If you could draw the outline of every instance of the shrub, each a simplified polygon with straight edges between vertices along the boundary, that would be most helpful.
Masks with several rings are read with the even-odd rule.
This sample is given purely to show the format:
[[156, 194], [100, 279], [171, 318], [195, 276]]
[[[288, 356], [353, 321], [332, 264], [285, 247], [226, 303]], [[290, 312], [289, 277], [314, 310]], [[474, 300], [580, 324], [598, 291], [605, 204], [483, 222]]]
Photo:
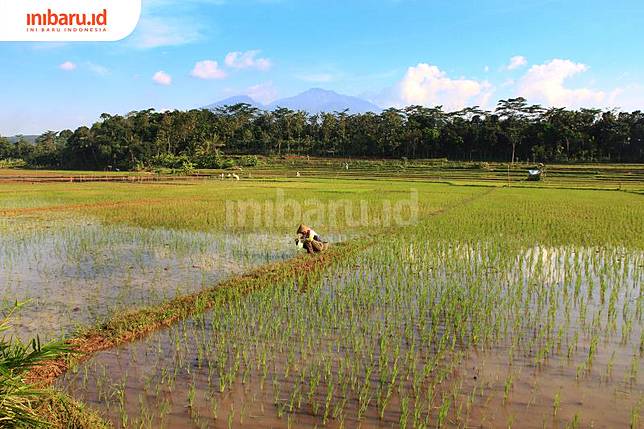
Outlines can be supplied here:
[[198, 149], [193, 158], [193, 160], [197, 168], [212, 169], [220, 168], [220, 166], [223, 162], [223, 158], [218, 151], [209, 151]]
[[219, 168], [228, 169], [232, 168], [236, 166], [236, 164], [234, 160], [230, 158], [227, 158], [226, 160], [225, 158]]
[[181, 175], [189, 175], [194, 174], [195, 170], [195, 167], [193, 163], [189, 161], [184, 161], [179, 171]]
[[259, 165], [259, 160], [257, 156], [255, 155], [245, 155], [241, 157], [239, 161], [239, 165], [243, 167], [254, 167], [258, 165]]
[[27, 165], [26, 161], [22, 159], [15, 159], [10, 158], [6, 159], [1, 159], [0, 162], [0, 169], [22, 168], [26, 167]]
[[176, 155], [169, 153], [164, 153], [159, 155], [154, 156], [151, 160], [151, 165], [156, 168], [163, 168], [178, 169], [182, 168], [185, 162], [191, 162], [186, 155]]
[[490, 164], [487, 162], [474, 162], [476, 163], [472, 163], [471, 167], [472, 169], [476, 169], [491, 170]]
[[143, 161], [137, 160], [133, 169], [134, 171], [139, 172], [147, 171], [148, 170], [145, 165]]

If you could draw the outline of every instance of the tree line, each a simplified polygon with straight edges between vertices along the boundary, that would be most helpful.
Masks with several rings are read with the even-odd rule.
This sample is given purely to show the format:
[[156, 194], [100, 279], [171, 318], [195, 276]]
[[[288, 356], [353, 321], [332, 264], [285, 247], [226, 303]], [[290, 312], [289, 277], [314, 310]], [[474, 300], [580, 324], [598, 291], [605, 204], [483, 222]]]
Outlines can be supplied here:
[[378, 113], [352, 114], [346, 111], [314, 114], [282, 108], [266, 112], [244, 103], [214, 109], [158, 112], [153, 109], [132, 112], [123, 116], [104, 113], [91, 127], [83, 126], [75, 130], [49, 131], [39, 136], [34, 144], [22, 139], [14, 144], [0, 137], [0, 159], [22, 160], [27, 166], [74, 169], [127, 169], [189, 165], [199, 168], [221, 168], [231, 161], [223, 155], [253, 154], [258, 155], [305, 155], [335, 157], [413, 158], [444, 158], [458, 160], [517, 162], [576, 162], [581, 161], [644, 162], [644, 115], [641, 111], [619, 112], [614, 110], [549, 108], [529, 104], [523, 97], [499, 101], [493, 112], [474, 107], [448, 112], [439, 107], [410, 106], [405, 108], [390, 108]]

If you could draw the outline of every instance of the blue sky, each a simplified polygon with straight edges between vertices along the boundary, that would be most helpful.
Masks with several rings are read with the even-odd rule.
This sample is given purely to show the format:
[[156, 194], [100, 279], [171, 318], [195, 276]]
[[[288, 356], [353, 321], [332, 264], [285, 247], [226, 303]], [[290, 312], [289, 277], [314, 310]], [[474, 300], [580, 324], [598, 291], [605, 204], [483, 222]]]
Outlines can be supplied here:
[[644, 109], [644, 3], [640, 0], [603, 1], [587, 0], [477, 0], [368, 0], [320, 1], [288, 0], [143, 0], [143, 14], [135, 32], [123, 41], [102, 43], [0, 43], [0, 99], [0, 135], [28, 134], [74, 127], [94, 122], [102, 112], [123, 114], [138, 108], [185, 109], [202, 106], [232, 95], [247, 94], [265, 102], [295, 94], [311, 87], [320, 87], [366, 98], [383, 107], [412, 104], [443, 105], [448, 110], [476, 104], [492, 109], [499, 98], [522, 95], [532, 102], [546, 105], [620, 107], [626, 110]]

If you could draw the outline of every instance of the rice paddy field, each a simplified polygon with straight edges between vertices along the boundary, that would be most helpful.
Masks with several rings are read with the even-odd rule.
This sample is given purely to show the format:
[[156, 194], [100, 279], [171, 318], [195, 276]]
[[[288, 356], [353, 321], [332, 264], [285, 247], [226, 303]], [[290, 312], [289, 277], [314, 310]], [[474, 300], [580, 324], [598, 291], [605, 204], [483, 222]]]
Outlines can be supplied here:
[[[324, 428], [434, 428], [641, 427], [644, 384], [639, 370], [644, 352], [644, 226], [643, 181], [633, 180], [622, 190], [612, 185], [624, 179], [595, 180], [583, 189], [562, 177], [547, 186], [486, 181], [476, 177], [437, 183], [417, 177], [312, 177], [289, 178], [257, 175], [239, 181], [189, 180], [166, 183], [123, 182], [0, 182], [0, 301], [29, 300], [10, 333], [18, 337], [101, 339], [101, 344], [66, 362], [53, 381], [55, 387], [97, 411], [111, 427], [122, 428]], [[294, 230], [301, 221], [310, 224], [332, 244], [322, 255], [302, 255], [293, 244]]]

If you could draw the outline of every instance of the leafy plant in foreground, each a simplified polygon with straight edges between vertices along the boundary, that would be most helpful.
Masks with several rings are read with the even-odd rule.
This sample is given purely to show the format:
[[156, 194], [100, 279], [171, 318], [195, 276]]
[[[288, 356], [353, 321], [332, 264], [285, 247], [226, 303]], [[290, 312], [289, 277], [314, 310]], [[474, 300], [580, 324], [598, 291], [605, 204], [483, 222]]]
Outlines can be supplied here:
[[[0, 428], [15, 428], [28, 427], [33, 428], [50, 426], [38, 414], [38, 401], [48, 395], [42, 390], [27, 383], [25, 377], [28, 371], [45, 361], [57, 358], [66, 353], [70, 352], [69, 347], [63, 342], [50, 342], [44, 345], [41, 344], [39, 338], [34, 339], [29, 343], [25, 343], [12, 337], [3, 336], [0, 340]], [[12, 315], [25, 304], [16, 302], [0, 319], [0, 333], [6, 332], [9, 328]]]

